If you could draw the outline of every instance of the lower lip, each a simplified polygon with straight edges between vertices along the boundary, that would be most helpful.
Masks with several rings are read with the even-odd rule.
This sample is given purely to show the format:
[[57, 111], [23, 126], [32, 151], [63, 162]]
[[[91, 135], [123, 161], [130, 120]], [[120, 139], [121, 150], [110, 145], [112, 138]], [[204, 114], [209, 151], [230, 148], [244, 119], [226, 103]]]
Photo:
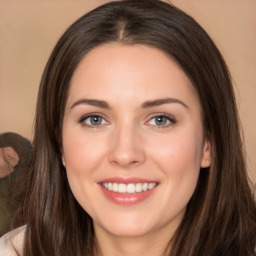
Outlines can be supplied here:
[[106, 189], [101, 185], [100, 186], [102, 191], [105, 196], [111, 201], [117, 204], [126, 205], [131, 205], [139, 203], [147, 199], [155, 190], [157, 186], [156, 185], [153, 189], [141, 192], [135, 193], [120, 193], [111, 191]]

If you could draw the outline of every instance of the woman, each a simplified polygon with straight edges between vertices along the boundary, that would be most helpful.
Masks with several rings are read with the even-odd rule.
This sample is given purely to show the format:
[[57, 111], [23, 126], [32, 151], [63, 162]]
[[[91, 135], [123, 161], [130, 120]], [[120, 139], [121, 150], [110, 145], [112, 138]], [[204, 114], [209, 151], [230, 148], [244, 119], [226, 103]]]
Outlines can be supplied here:
[[24, 212], [27, 225], [1, 238], [2, 247], [7, 256], [11, 244], [19, 254], [24, 256], [39, 255], [196, 255], [255, 255], [256, 212], [255, 203], [248, 183], [234, 95], [228, 70], [221, 55], [204, 30], [190, 17], [171, 5], [158, 1], [117, 1], [101, 6], [81, 18], [68, 29], [56, 45], [44, 72], [39, 92], [36, 116], [34, 144], [35, 151], [24, 208]]

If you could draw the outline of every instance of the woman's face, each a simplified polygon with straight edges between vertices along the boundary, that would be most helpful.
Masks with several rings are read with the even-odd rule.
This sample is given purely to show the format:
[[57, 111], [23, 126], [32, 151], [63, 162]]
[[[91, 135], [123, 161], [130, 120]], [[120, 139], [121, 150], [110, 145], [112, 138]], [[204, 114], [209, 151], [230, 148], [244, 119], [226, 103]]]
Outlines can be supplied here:
[[63, 130], [63, 162], [65, 162], [68, 179], [72, 192], [79, 203], [92, 218], [96, 233], [130, 237], [167, 232], [168, 237], [177, 227], [183, 217], [187, 204], [195, 189], [199, 175], [200, 167], [209, 167], [211, 159], [209, 142], [204, 139], [199, 100], [188, 78], [175, 63], [160, 51], [143, 45], [128, 46], [115, 43], [97, 47], [86, 55], [77, 68], [73, 76], [64, 115]]

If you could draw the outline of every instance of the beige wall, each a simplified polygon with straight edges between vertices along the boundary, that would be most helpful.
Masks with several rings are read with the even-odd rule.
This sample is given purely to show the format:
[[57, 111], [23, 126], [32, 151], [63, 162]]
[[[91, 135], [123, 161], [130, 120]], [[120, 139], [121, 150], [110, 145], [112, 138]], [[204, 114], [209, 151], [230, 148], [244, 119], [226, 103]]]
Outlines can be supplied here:
[[[0, 0], [0, 132], [13, 131], [29, 138], [32, 138], [32, 126], [37, 92], [41, 74], [48, 57], [54, 45], [61, 34], [73, 21], [93, 7], [108, 1], [98, 0], [47, 0], [26, 0]], [[254, 181], [256, 180], [256, 97], [256, 0], [172, 0], [173, 3], [194, 17], [206, 30], [211, 36], [223, 54], [230, 68], [233, 77], [241, 119], [245, 135], [246, 146], [248, 153], [248, 162]]]

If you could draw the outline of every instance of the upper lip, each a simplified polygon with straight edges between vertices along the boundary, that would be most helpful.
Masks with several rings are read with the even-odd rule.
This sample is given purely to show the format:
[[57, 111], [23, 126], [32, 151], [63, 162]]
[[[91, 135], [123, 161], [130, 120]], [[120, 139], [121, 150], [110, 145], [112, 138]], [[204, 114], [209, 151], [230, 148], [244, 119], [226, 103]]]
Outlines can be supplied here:
[[157, 181], [152, 179], [152, 180], [136, 177], [109, 177], [111, 178], [106, 178], [99, 181], [100, 185], [102, 183], [121, 183], [125, 184], [138, 183], [158, 183]]

